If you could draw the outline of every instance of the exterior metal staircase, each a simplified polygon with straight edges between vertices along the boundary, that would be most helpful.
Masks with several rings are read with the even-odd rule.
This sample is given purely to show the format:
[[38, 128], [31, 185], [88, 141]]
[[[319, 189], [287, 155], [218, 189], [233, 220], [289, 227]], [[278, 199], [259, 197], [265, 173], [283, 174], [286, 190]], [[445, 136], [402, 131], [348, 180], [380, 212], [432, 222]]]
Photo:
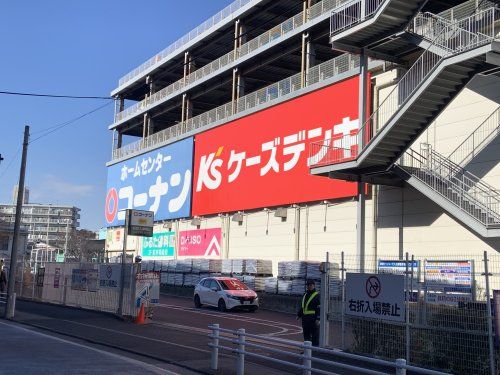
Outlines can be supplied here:
[[374, 43], [405, 29], [406, 26], [411, 20], [427, 2], [427, 0], [352, 0], [335, 9], [332, 11], [330, 29], [330, 38], [333, 48], [345, 50], [346, 46], [353, 47], [367, 47]]
[[461, 167], [464, 167], [487, 146], [500, 134], [500, 107], [499, 107], [489, 115], [484, 122], [479, 125], [456, 149], [452, 151], [448, 157], [450, 160]]
[[435, 151], [428, 144], [421, 144], [421, 153], [409, 149], [392, 168], [394, 172], [412, 186], [443, 208], [456, 219], [483, 237], [500, 237], [500, 192], [476, 176]]
[[457, 22], [453, 22], [427, 13], [418, 15], [413, 22], [413, 32], [433, 41], [403, 77], [388, 96], [372, 114], [355, 135], [349, 134], [331, 144], [317, 143], [310, 145], [311, 174], [325, 175], [346, 180], [358, 180], [367, 175], [382, 174], [389, 171], [391, 167], [471, 79], [474, 75], [497, 67], [486, 62], [488, 54], [500, 55], [500, 42], [495, 41], [495, 22], [500, 18], [498, 8], [489, 8]]

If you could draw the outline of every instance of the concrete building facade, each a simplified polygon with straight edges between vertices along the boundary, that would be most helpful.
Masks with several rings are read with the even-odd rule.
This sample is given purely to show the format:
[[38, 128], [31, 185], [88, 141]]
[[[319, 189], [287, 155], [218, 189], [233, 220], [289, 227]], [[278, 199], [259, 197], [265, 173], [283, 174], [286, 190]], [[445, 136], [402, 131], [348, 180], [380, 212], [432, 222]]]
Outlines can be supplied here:
[[[391, 1], [379, 1], [375, 7], [348, 8], [342, 0], [304, 1], [280, 1], [252, 0], [237, 2], [124, 77], [112, 94], [116, 99], [116, 114], [112, 124], [113, 142], [105, 210], [108, 229], [107, 251], [121, 251], [123, 238], [119, 212], [125, 208], [150, 209], [157, 212], [156, 232], [173, 237], [156, 248], [173, 246], [173, 252], [153, 253], [151, 260], [201, 256], [271, 259], [276, 274], [278, 260], [324, 260], [326, 252], [339, 262], [342, 251], [354, 269], [375, 269], [377, 260], [384, 257], [405, 258], [406, 251], [422, 259], [440, 255], [474, 258], [500, 250], [500, 186], [498, 141], [500, 92], [497, 45], [499, 12], [493, 1], [410, 1], [405, 16], [390, 14]], [[175, 164], [175, 144], [193, 157], [187, 174], [161, 176], [160, 183], [169, 180], [166, 196], [189, 180], [186, 209], [174, 207], [183, 190], [161, 203], [155, 202], [157, 175], [143, 187], [138, 181], [154, 174], [159, 161]], [[185, 245], [191, 234], [218, 228], [219, 253], [200, 254]], [[286, 156], [269, 167], [276, 177], [267, 179], [267, 171], [255, 176], [245, 174], [259, 151], [265, 169], [268, 155], [276, 150]], [[128, 238], [127, 251], [144, 256], [144, 240]], [[296, 155], [303, 165], [301, 172], [291, 178], [284, 172]], [[415, 72], [422, 61], [433, 66], [419, 76]], [[444, 41], [436, 29], [455, 32]], [[389, 27], [384, 33], [369, 28], [376, 24]], [[212, 187], [219, 171], [222, 175], [222, 185]], [[300, 151], [285, 151], [285, 146], [299, 144]], [[210, 163], [229, 154], [218, 167]], [[444, 75], [430, 77], [443, 67]], [[448, 166], [447, 175], [436, 166]], [[126, 109], [125, 100], [136, 101]], [[304, 125], [293, 128], [295, 119]], [[162, 212], [162, 204], [172, 207]], [[469, 39], [456, 38], [457, 32]]]

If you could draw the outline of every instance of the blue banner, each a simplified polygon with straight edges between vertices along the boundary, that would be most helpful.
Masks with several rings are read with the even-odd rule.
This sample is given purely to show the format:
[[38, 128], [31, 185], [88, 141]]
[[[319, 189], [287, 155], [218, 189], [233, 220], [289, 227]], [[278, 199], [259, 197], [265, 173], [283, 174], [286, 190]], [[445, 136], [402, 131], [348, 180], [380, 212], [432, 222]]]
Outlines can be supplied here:
[[107, 192], [105, 206], [105, 227], [124, 225], [125, 209], [140, 209], [154, 212], [155, 221], [190, 217], [191, 201], [193, 143], [192, 137], [113, 165], [108, 168]]

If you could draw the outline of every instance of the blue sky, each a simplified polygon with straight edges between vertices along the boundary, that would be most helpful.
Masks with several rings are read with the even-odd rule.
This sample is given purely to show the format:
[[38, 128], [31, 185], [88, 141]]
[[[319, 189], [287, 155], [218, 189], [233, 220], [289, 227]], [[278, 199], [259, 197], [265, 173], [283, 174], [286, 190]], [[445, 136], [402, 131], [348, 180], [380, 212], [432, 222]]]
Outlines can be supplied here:
[[[74, 1], [63, 0], [29, 1], [18, 0], [4, 3], [0, 15], [0, 91], [12, 91], [91, 96], [107, 96], [117, 85], [119, 78], [229, 4], [231, 0], [190, 0], [184, 1], [160, 0], [137, 1], [127, 0], [96, 0]], [[111, 158], [111, 133], [107, 129], [113, 118], [113, 104], [77, 122], [31, 144], [28, 154], [27, 186], [31, 189], [31, 202], [74, 205], [81, 208], [81, 227], [96, 230], [102, 225], [106, 177], [105, 163]], [[0, 202], [11, 202], [12, 187], [18, 182], [20, 152], [8, 170], [8, 166], [21, 146], [24, 125], [30, 125], [33, 140], [41, 130], [74, 118], [103, 104], [103, 101], [35, 98], [0, 95], [0, 152], [5, 159], [0, 166]]]

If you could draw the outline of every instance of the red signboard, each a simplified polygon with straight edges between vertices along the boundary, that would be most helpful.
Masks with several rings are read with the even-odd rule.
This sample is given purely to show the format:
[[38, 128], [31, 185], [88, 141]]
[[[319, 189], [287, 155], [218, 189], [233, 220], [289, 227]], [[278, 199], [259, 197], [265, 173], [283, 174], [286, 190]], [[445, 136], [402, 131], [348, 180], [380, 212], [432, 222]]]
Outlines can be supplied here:
[[179, 234], [179, 241], [178, 256], [195, 257], [205, 257], [220, 258], [221, 254], [221, 245], [222, 233], [221, 228], [210, 228], [208, 229], [180, 231]]
[[350, 197], [356, 195], [356, 184], [310, 175], [309, 168], [313, 156], [317, 161], [322, 155], [309, 155], [309, 145], [314, 142], [323, 142], [328, 146], [335, 146], [345, 136], [350, 135], [354, 138], [359, 127], [358, 105], [359, 77], [355, 77], [234, 121], [225, 125], [197, 135], [195, 139], [195, 173], [193, 185], [193, 215], [201, 215], [267, 207], [304, 202]]

